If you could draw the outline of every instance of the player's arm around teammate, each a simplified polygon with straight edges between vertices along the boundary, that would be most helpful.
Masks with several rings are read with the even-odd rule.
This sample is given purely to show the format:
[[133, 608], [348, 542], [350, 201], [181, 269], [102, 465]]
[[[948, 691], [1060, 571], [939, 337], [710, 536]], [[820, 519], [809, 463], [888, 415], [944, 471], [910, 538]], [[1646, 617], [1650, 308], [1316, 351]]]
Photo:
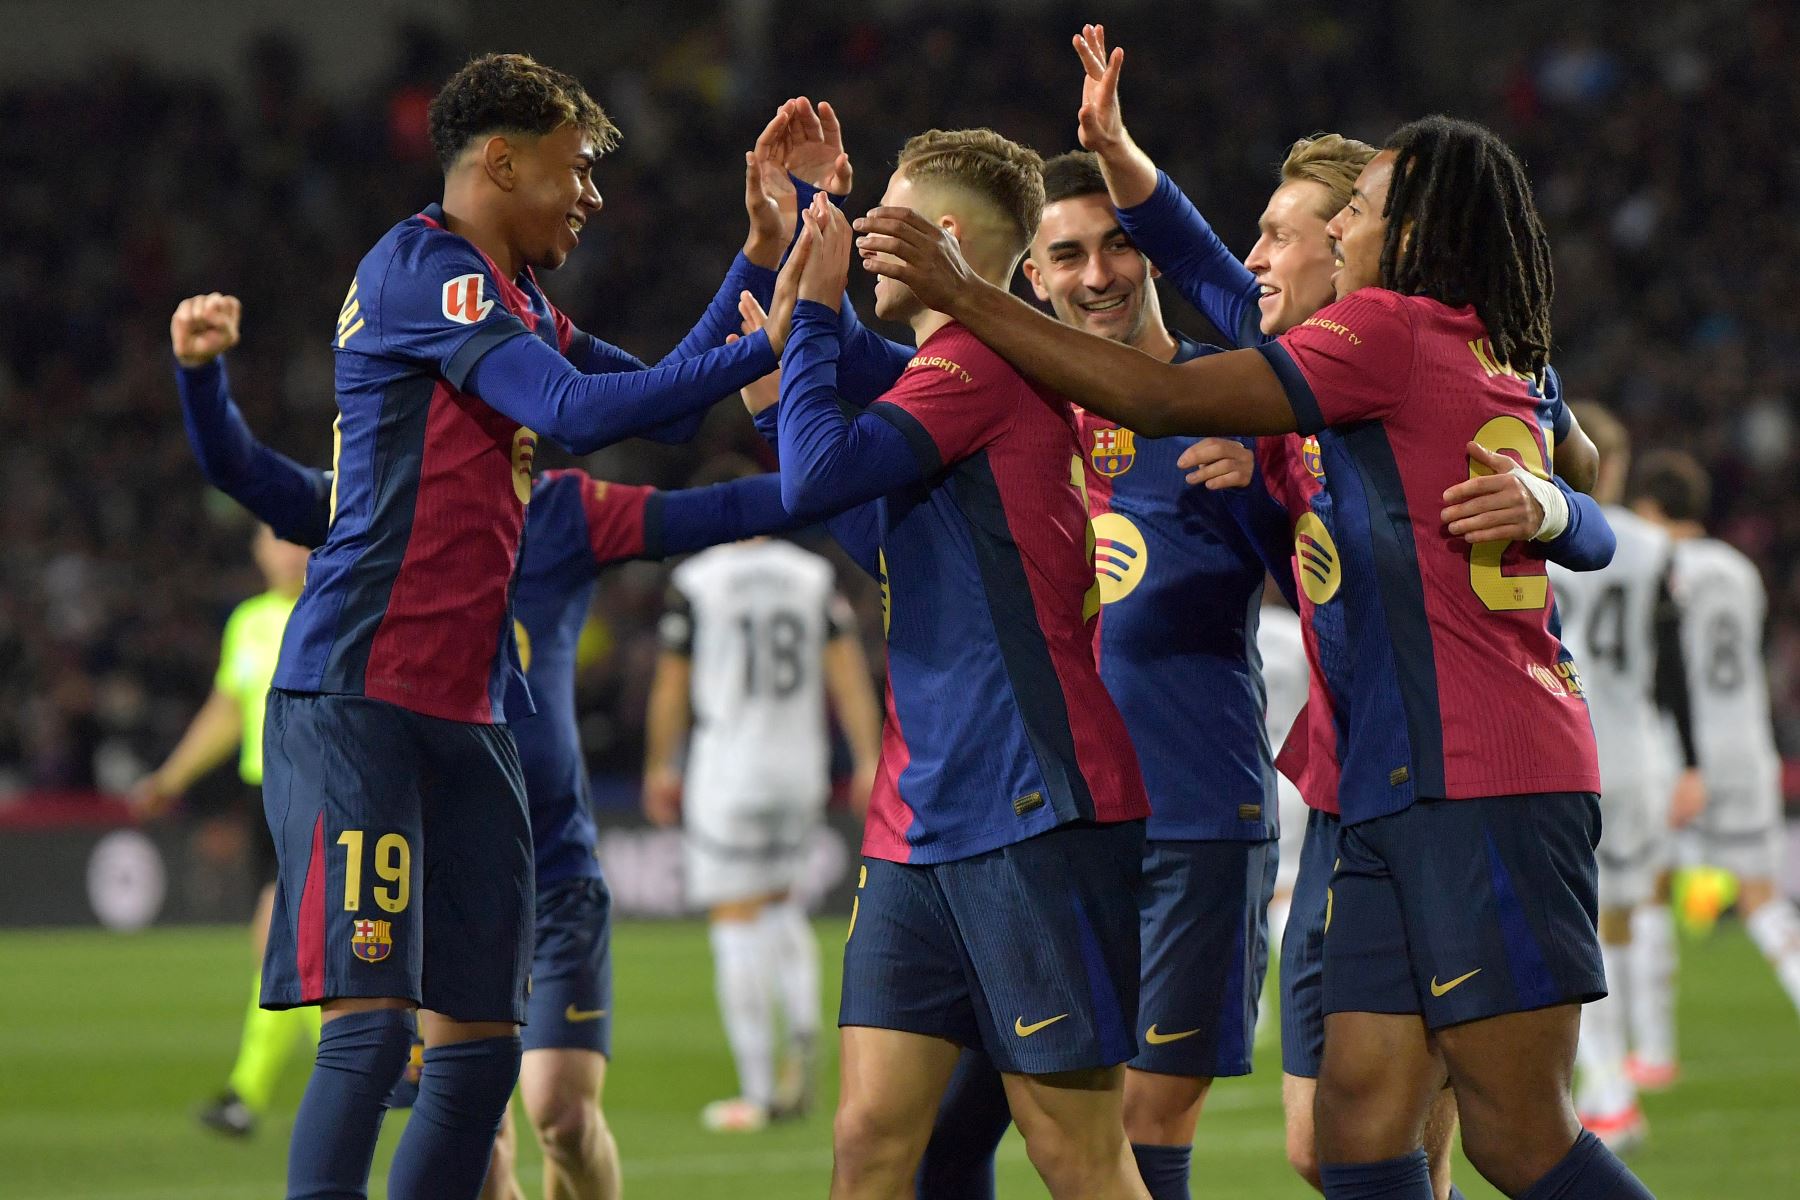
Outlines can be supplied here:
[[[1592, 830], [1583, 836], [1577, 808], [1590, 807], [1593, 785], [1591, 729], [1582, 744], [1556, 686], [1557, 722], [1566, 751], [1560, 780], [1577, 798], [1543, 797], [1533, 821], [1561, 812], [1556, 834], [1569, 848], [1556, 869], [1566, 876], [1571, 904], [1588, 894], [1586, 905], [1561, 915], [1578, 934], [1536, 1005], [1495, 991], [1501, 977], [1471, 987], [1466, 967], [1442, 992], [1421, 960], [1434, 1000], [1461, 986], [1460, 1009], [1484, 997], [1464, 1023], [1440, 1024], [1448, 1007], [1413, 998], [1407, 1017], [1369, 1008], [1361, 996], [1330, 1013], [1318, 1105], [1320, 1145], [1328, 1196], [1380, 1181], [1406, 1196], [1428, 1194], [1423, 1155], [1413, 1158], [1425, 1105], [1441, 1078], [1419, 1012], [1436, 1013], [1432, 1029], [1457, 1090], [1465, 1127], [1464, 1145], [1480, 1170], [1510, 1194], [1522, 1196], [1648, 1194], [1575, 1122], [1567, 1086], [1581, 999], [1590, 997], [1598, 976], [1591, 910]], [[1330, 420], [1311, 410], [1322, 393], [1301, 391], [1286, 353], [1237, 352], [1169, 369], [1053, 325], [977, 281], [929, 224], [879, 210], [862, 222], [865, 266], [909, 285], [927, 303], [950, 311], [1027, 373], [1115, 419], [1163, 432], [1272, 432], [1326, 427], [1352, 410], [1335, 396], [1325, 403]], [[1286, 341], [1320, 346], [1308, 377], [1322, 377], [1322, 361], [1366, 361], [1372, 372], [1349, 386], [1387, 397], [1375, 407], [1399, 403], [1392, 370], [1372, 367], [1380, 355], [1355, 350], [1372, 345], [1378, 306], [1402, 312], [1393, 285], [1403, 282], [1380, 268], [1391, 206], [1396, 222], [1431, 205], [1460, 206], [1465, 222], [1481, 204], [1520, 216], [1524, 266], [1496, 277], [1485, 327], [1500, 362], [1540, 370], [1547, 350], [1548, 255], [1516, 160], [1485, 131], [1435, 120], [1405, 127], [1360, 176], [1351, 204], [1328, 226], [1344, 260], [1335, 289], [1341, 298], [1366, 285], [1386, 283], [1389, 291], [1341, 300]], [[1438, 155], [1466, 164], [1469, 177], [1459, 193], [1423, 188], [1421, 160]], [[1439, 230], [1427, 219], [1415, 224], [1408, 257], [1446, 252], [1434, 243], [1458, 223], [1441, 207]], [[1424, 296], [1465, 265], [1443, 260], [1402, 284]], [[1553, 641], [1544, 629], [1519, 627], [1518, 635], [1549, 653]], [[1469, 381], [1497, 398], [1499, 371]], [[1479, 751], [1467, 751], [1472, 777], [1485, 768]], [[1504, 404], [1522, 403], [1509, 384]], [[1328, 952], [1327, 991], [1335, 986]], [[1177, 378], [1193, 389], [1177, 396]], [[1339, 924], [1347, 907], [1340, 887]], [[1493, 780], [1523, 780], [1499, 771]]]

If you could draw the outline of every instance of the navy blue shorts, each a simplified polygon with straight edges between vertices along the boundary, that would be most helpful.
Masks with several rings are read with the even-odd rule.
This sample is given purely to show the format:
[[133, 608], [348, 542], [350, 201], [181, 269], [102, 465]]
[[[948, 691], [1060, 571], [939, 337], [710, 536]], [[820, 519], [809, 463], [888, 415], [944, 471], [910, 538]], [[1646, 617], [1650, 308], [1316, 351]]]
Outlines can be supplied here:
[[527, 1024], [522, 1033], [523, 1050], [578, 1049], [609, 1054], [612, 993], [610, 954], [610, 892], [599, 877], [579, 877], [558, 882], [540, 891], [537, 897], [535, 954], [532, 962]]
[[1503, 1014], [1595, 1000], [1607, 994], [1597, 931], [1597, 872], [1595, 849], [1601, 831], [1598, 798], [1591, 793], [1556, 793], [1420, 802], [1395, 814], [1342, 827], [1325, 943], [1324, 1012], [1420, 1013], [1432, 1029]]
[[1267, 907], [1273, 891], [1277, 863], [1276, 842], [1152, 841], [1145, 847], [1143, 903], [1139, 922], [1142, 960], [1139, 1014], [1142, 1048], [1129, 1065], [1138, 1070], [1189, 1077], [1220, 1077], [1249, 1075], [1257, 1010], [1268, 961]]
[[1135, 1056], [1140, 962], [1138, 925], [1145, 824], [1067, 825], [1012, 845], [952, 863], [913, 865], [870, 859], [863, 864], [846, 948], [839, 1024], [893, 1029], [941, 1038], [984, 1051], [1000, 1071], [1035, 1075], [1117, 1065]]
[[265, 810], [280, 862], [276, 898], [262, 977], [262, 1005], [280, 1009], [344, 997], [399, 997], [463, 1021], [524, 1021], [533, 914], [532, 844], [519, 759], [506, 727], [441, 720], [363, 696], [299, 693], [270, 690], [265, 723]]
[[1287, 923], [1282, 940], [1279, 978], [1282, 1063], [1285, 1074], [1317, 1079], [1324, 1045], [1323, 973], [1325, 935], [1330, 920], [1332, 875], [1338, 856], [1339, 819], [1336, 815], [1309, 808]]

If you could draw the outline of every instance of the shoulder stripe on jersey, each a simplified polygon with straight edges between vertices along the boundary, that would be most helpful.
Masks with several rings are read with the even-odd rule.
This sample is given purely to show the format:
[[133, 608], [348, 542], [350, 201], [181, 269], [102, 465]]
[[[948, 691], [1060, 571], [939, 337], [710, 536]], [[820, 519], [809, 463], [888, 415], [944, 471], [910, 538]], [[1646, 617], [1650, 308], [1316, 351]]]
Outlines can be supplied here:
[[1374, 421], [1339, 432], [1375, 502], [1368, 516], [1368, 533], [1374, 556], [1374, 574], [1392, 648], [1392, 664], [1407, 720], [1414, 796], [1433, 797], [1446, 796], [1443, 731], [1433, 641], [1401, 475], [1384, 428]]
[[927, 476], [936, 475], [943, 467], [942, 458], [935, 442], [929, 433], [913, 414], [900, 406], [890, 402], [876, 401], [868, 406], [866, 411], [884, 420], [891, 425], [904, 437]]
[[1310, 385], [1284, 346], [1276, 340], [1251, 347], [1264, 357], [1274, 371], [1284, 390], [1295, 415], [1298, 433], [1309, 435], [1317, 433], [1328, 427]]
[[481, 358], [498, 345], [512, 338], [529, 332], [523, 323], [501, 319], [485, 324], [466, 340], [445, 365], [444, 379], [459, 391], [464, 389], [468, 376]]
[[[363, 692], [368, 660], [411, 540], [429, 417], [435, 392], [441, 385], [429, 377], [409, 376], [388, 387], [382, 397], [368, 477], [380, 482], [377, 491], [359, 501], [365, 512], [392, 514], [392, 522], [384, 527], [370, 527], [364, 536], [368, 545], [345, 570], [355, 580], [340, 590], [345, 599], [331, 632], [332, 646], [325, 665], [322, 687], [329, 691]], [[392, 414], [404, 414], [404, 420], [394, 420]]]
[[1052, 807], [1061, 821], [1095, 818], [1094, 800], [1080, 768], [1061, 681], [1038, 619], [1031, 587], [985, 450], [959, 462], [947, 481], [952, 495], [970, 527], [970, 540], [992, 617], [1002, 661]]

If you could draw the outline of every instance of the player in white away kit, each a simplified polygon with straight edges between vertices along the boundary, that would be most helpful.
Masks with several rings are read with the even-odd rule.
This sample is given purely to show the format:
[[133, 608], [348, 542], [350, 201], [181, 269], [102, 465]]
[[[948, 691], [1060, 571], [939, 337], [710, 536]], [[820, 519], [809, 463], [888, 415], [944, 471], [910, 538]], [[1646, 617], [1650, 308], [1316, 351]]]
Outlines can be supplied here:
[[[1795, 1006], [1800, 1009], [1800, 913], [1778, 888], [1782, 851], [1780, 760], [1774, 742], [1770, 698], [1763, 657], [1766, 591], [1757, 567], [1733, 546], [1707, 536], [1703, 522], [1710, 504], [1710, 482], [1701, 467], [1684, 452], [1660, 451], [1645, 457], [1633, 489], [1633, 510], [1664, 527], [1675, 541], [1675, 588], [1684, 610], [1683, 644], [1694, 691], [1694, 731], [1706, 796], [1705, 810], [1694, 823], [1707, 862], [1734, 872], [1740, 879], [1738, 912]], [[1662, 938], [1668, 947], [1665, 992], [1644, 1008], [1647, 1028], [1638, 1029], [1639, 1005], [1633, 1003], [1634, 1067], [1640, 1086], [1673, 1081], [1675, 1064], [1672, 1012], [1673, 935], [1664, 901]]]
[[[836, 592], [831, 563], [786, 541], [759, 539], [708, 549], [675, 569], [661, 629], [663, 648], [650, 698], [645, 793], [647, 812], [657, 823], [672, 824], [679, 808], [686, 833], [686, 879], [689, 901], [709, 911], [717, 996], [739, 1077], [740, 1095], [706, 1106], [703, 1122], [718, 1131], [752, 1131], [809, 1106], [820, 1011], [818, 948], [803, 906], [793, 895], [828, 798], [830, 741], [824, 712], [827, 692], [855, 759], [854, 801], [865, 804], [879, 753], [881, 716], [849, 606]], [[779, 998], [787, 1039], [778, 1088], [774, 1028], [774, 998]], [[692, 716], [684, 779], [677, 762]]]
[[[1257, 634], [1257, 643], [1266, 695], [1265, 721], [1270, 747], [1278, 753], [1308, 696], [1309, 679], [1300, 618], [1279, 599], [1263, 604]], [[1299, 867], [1299, 855], [1307, 823], [1307, 808], [1298, 788], [1283, 775], [1277, 774], [1280, 830], [1278, 874], [1268, 913], [1271, 952], [1277, 959]]]
[[[1600, 452], [1599, 478], [1592, 494], [1602, 503], [1618, 544], [1610, 565], [1593, 572], [1575, 572], [1550, 564], [1564, 640], [1580, 668], [1596, 739], [1602, 783], [1602, 838], [1598, 847], [1600, 931], [1609, 995], [1583, 1009], [1578, 1055], [1582, 1078], [1576, 1101], [1582, 1123], [1615, 1150], [1640, 1142], [1647, 1131], [1627, 1064], [1626, 1005], [1639, 981], [1632, 975], [1633, 912], [1649, 902], [1671, 862], [1671, 793], [1685, 812], [1695, 810], [1703, 796], [1692, 730], [1689, 684], [1681, 639], [1681, 613], [1672, 592], [1673, 542], [1663, 528], [1620, 506], [1630, 465], [1629, 438], [1620, 422], [1597, 404], [1571, 404], [1571, 409]], [[1666, 728], [1672, 722], [1679, 736], [1671, 747]]]

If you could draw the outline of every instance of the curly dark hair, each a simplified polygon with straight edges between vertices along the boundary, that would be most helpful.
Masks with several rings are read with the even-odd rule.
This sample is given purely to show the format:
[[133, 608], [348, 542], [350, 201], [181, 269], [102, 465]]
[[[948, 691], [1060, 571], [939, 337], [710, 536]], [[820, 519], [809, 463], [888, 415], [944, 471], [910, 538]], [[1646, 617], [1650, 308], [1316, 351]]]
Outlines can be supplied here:
[[621, 133], [575, 78], [539, 63], [526, 54], [487, 54], [471, 60], [445, 83], [429, 107], [429, 135], [446, 173], [475, 138], [498, 133], [545, 135], [567, 124], [575, 124], [593, 140], [596, 150], [603, 153], [616, 147]]
[[1551, 346], [1551, 310], [1554, 282], [1549, 245], [1524, 168], [1508, 146], [1489, 129], [1472, 122], [1436, 115], [1405, 124], [1387, 140], [1386, 148], [1396, 153], [1385, 213], [1388, 222], [1381, 261], [1381, 285], [1403, 294], [1425, 295], [1451, 306], [1474, 305], [1500, 361], [1523, 373], [1538, 374], [1547, 364]]

